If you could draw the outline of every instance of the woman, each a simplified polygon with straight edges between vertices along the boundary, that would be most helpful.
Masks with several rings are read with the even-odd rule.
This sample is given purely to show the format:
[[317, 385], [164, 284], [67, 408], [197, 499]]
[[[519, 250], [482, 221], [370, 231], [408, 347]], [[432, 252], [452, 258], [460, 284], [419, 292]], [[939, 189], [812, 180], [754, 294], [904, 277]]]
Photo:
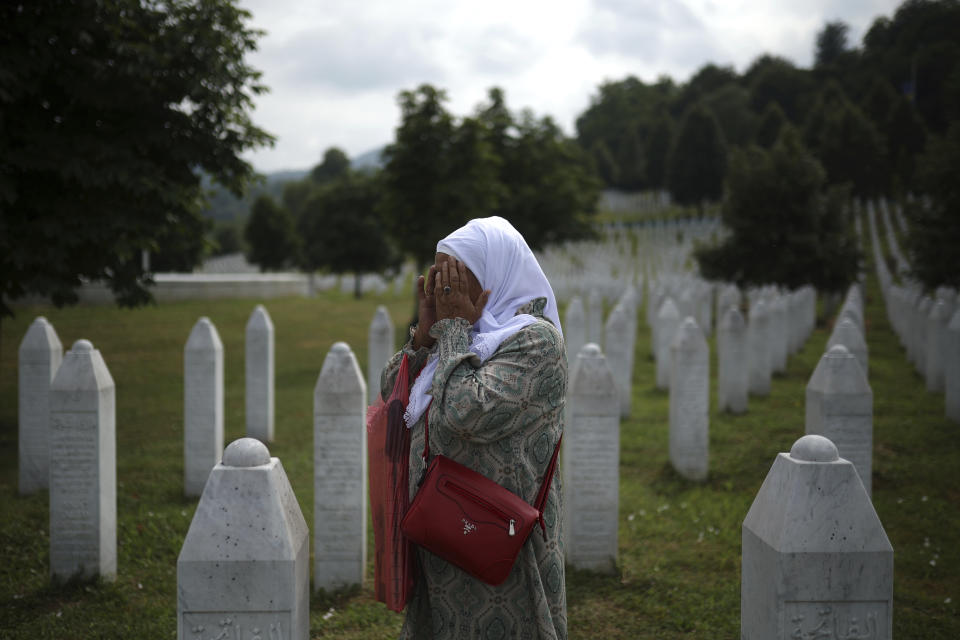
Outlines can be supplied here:
[[[388, 362], [381, 379], [383, 398], [390, 395], [403, 354], [407, 353], [412, 386], [405, 420], [411, 429], [410, 478], [417, 479], [423, 471], [424, 418], [429, 412], [430, 454], [441, 453], [479, 472], [533, 504], [563, 426], [567, 367], [557, 305], [552, 289], [524, 238], [502, 217], [473, 220], [438, 243], [436, 259], [426, 278], [418, 277], [419, 324], [411, 330], [410, 342]], [[566, 606], [560, 508], [560, 473], [555, 474], [545, 509], [546, 541], [537, 526], [525, 544], [507, 580], [494, 588], [422, 549], [418, 549], [420, 573], [409, 603], [401, 637], [414, 639], [517, 638], [566, 639]], [[416, 482], [411, 482], [410, 499], [416, 494]]]

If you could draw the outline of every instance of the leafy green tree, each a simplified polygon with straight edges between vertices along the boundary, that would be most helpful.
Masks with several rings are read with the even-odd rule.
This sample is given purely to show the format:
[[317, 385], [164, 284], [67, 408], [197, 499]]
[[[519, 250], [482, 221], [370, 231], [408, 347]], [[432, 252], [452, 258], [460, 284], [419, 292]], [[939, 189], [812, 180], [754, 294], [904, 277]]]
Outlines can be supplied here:
[[349, 158], [344, 151], [336, 147], [330, 147], [325, 151], [322, 162], [314, 167], [311, 171], [310, 176], [314, 183], [321, 184], [342, 177], [350, 171], [350, 162]]
[[850, 184], [855, 194], [862, 197], [871, 197], [885, 192], [888, 187], [886, 177], [886, 151], [883, 137], [874, 125], [859, 108], [847, 99], [839, 85], [832, 80], [827, 86], [810, 115], [804, 133], [804, 138], [825, 169], [829, 183], [835, 185]]
[[383, 190], [386, 224], [399, 249], [412, 257], [422, 266], [432, 261], [437, 240], [470, 219], [488, 215], [494, 210], [501, 195], [501, 188], [497, 179], [498, 161], [476, 120], [468, 119], [459, 125], [443, 105], [447, 99], [444, 91], [423, 84], [415, 91], [401, 91], [398, 101], [401, 108], [401, 123], [396, 132], [395, 141], [384, 150]]
[[841, 21], [827, 22], [816, 37], [815, 62], [815, 67], [823, 67], [837, 64], [849, 50], [848, 41], [849, 26]]
[[805, 149], [796, 130], [787, 125], [772, 150], [767, 151], [755, 146], [732, 152], [721, 216], [730, 233], [719, 245], [699, 247], [695, 254], [702, 274], [705, 278], [737, 282], [741, 286], [776, 283], [789, 287], [811, 284], [823, 291], [841, 292], [855, 278], [859, 258], [855, 236], [843, 210], [844, 192], [838, 189], [827, 192], [824, 170], [814, 156]]
[[926, 129], [920, 116], [913, 103], [901, 95], [896, 101], [884, 122], [884, 132], [886, 136], [889, 164], [896, 185], [901, 193], [910, 191], [914, 182], [916, 162], [925, 149], [927, 137]]
[[627, 190], [639, 190], [645, 186], [646, 162], [644, 148], [637, 123], [628, 124], [626, 131], [619, 144], [617, 163], [619, 170], [619, 177], [618, 186]]
[[598, 174], [606, 186], [613, 186], [619, 183], [620, 169], [603, 139], [597, 139], [591, 148], [591, 155], [594, 161]]
[[727, 149], [720, 129], [713, 114], [700, 103], [690, 108], [683, 117], [668, 159], [666, 181], [671, 194], [675, 201], [683, 205], [697, 205], [702, 213], [704, 201], [719, 200], [722, 194], [727, 160]]
[[655, 121], [646, 142], [647, 172], [647, 180], [650, 187], [656, 189], [663, 189], [666, 185], [666, 168], [670, 149], [673, 143], [674, 133], [674, 122], [667, 112], [662, 112]]
[[289, 212], [294, 219], [299, 219], [307, 200], [317, 191], [318, 185], [311, 179], [305, 179], [303, 180], [296, 180], [288, 182], [284, 185], [281, 199], [283, 207]]
[[777, 102], [771, 102], [767, 106], [760, 119], [757, 129], [755, 140], [756, 144], [761, 147], [769, 149], [773, 146], [778, 138], [783, 127], [788, 123], [785, 115]]
[[128, 0], [63, 2], [40, 0], [1, 4], [0, 78], [0, 317], [13, 312], [6, 302], [30, 294], [49, 295], [57, 306], [77, 301], [77, 289], [85, 279], [106, 281], [122, 306], [149, 302], [149, 276], [141, 266], [142, 251], [171, 256], [188, 268], [201, 257], [196, 245], [207, 230], [200, 214], [204, 204], [201, 171], [240, 194], [254, 172], [241, 153], [273, 141], [248, 118], [253, 96], [265, 91], [258, 72], [244, 61], [262, 33], [246, 26], [251, 15], [231, 0], [169, 0], [163, 3]]
[[777, 102], [792, 123], [799, 122], [806, 110], [812, 102], [815, 91], [815, 82], [810, 72], [796, 67], [788, 60], [774, 56], [764, 55], [757, 59], [744, 74], [743, 81], [751, 94], [753, 111], [761, 114], [770, 102]]
[[674, 115], [679, 116], [686, 112], [689, 108], [697, 102], [729, 85], [737, 83], [738, 77], [734, 69], [728, 66], [722, 67], [709, 63], [703, 66], [692, 76], [688, 82], [681, 87], [671, 105], [671, 111]]
[[213, 232], [213, 236], [215, 247], [213, 254], [218, 256], [223, 255], [228, 255], [242, 251], [241, 237], [237, 224], [231, 222], [229, 223], [220, 223], [216, 225]]
[[264, 194], [258, 197], [254, 203], [244, 231], [244, 236], [249, 249], [247, 255], [250, 262], [259, 266], [262, 271], [284, 269], [296, 263], [298, 254], [298, 240], [295, 234], [294, 219], [286, 209], [278, 205], [271, 197]]
[[957, 260], [957, 251], [960, 246], [960, 182], [957, 178], [957, 169], [960, 165], [960, 121], [952, 124], [945, 136], [932, 138], [918, 165], [918, 182], [930, 202], [915, 202], [911, 209], [909, 232], [907, 242], [913, 275], [929, 289], [942, 285], [960, 287], [960, 267]]
[[757, 117], [751, 109], [750, 93], [737, 84], [730, 82], [705, 96], [703, 102], [716, 118], [727, 144], [731, 146], [741, 146], [749, 144], [753, 140]]
[[378, 177], [361, 174], [347, 174], [328, 183], [309, 197], [297, 222], [297, 227], [303, 244], [300, 262], [301, 267], [308, 271], [324, 269], [340, 274], [351, 272], [355, 275], [354, 297], [362, 297], [362, 274], [383, 271], [398, 264], [397, 254], [390, 243], [379, 206]]

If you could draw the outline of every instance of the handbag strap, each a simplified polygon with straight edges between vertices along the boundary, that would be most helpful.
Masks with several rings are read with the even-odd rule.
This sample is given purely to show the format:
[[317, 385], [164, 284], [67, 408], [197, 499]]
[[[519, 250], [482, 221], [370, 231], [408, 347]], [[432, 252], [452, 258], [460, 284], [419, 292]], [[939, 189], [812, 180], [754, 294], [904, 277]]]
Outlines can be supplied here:
[[[556, 444], [550, 461], [547, 468], [535, 502], [532, 506], [537, 510], [538, 516], [538, 522], [540, 525], [544, 541], [546, 541], [545, 523], [543, 517], [544, 511], [549, 494], [549, 490], [556, 470], [559, 454], [563, 437], [562, 431]], [[431, 399], [424, 414], [424, 449], [421, 456], [425, 467], [428, 460], [430, 452], [429, 445], [429, 412], [433, 400]]]

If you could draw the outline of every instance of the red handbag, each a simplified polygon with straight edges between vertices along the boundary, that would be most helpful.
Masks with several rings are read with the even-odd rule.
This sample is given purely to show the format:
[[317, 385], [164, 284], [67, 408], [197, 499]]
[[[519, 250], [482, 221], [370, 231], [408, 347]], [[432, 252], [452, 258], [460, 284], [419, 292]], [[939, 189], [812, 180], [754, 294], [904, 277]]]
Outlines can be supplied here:
[[[545, 540], [546, 535], [543, 512], [556, 466], [562, 438], [562, 433], [546, 471], [535, 505], [531, 505], [512, 492], [484, 476], [442, 455], [436, 455], [430, 463], [415, 497], [401, 523], [402, 530], [408, 539], [485, 583], [496, 586], [506, 580], [523, 545], [531, 533], [535, 523], [539, 523]], [[429, 425], [425, 420], [425, 441], [424, 460], [429, 458]]]

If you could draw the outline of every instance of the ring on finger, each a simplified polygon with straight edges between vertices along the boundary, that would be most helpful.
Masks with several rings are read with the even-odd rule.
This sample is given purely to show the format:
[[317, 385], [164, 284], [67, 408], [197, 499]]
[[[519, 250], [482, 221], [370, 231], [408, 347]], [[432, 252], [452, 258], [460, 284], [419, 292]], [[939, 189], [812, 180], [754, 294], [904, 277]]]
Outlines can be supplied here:
[[447, 286], [444, 286], [442, 290], [443, 294], [448, 294], [451, 292], [451, 288], [448, 284]]

